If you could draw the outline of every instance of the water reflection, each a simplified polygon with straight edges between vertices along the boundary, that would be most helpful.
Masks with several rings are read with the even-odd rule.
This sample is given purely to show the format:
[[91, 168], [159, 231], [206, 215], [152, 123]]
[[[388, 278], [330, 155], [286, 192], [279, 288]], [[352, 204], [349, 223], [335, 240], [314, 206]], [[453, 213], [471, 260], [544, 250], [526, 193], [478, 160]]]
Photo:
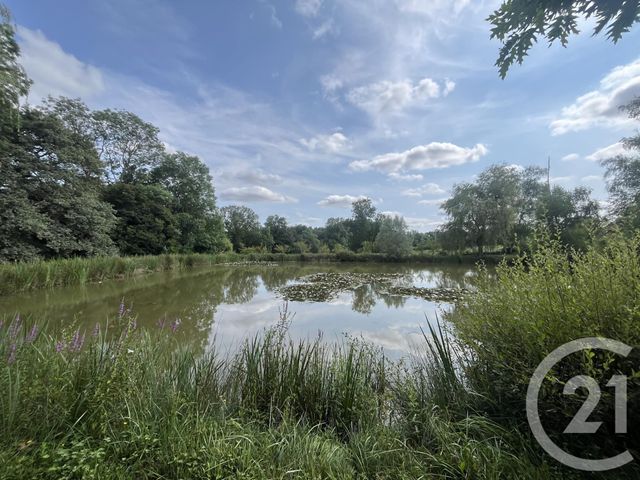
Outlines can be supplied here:
[[[313, 273], [347, 272], [360, 273], [401, 273], [401, 282], [420, 287], [468, 287], [473, 275], [467, 267], [384, 264], [291, 264], [271, 266], [216, 266], [184, 273], [161, 273], [126, 281], [111, 281], [89, 286], [46, 290], [0, 298], [0, 317], [14, 316], [18, 311], [22, 316], [48, 322], [52, 329], [75, 323], [90, 330], [97, 322], [104, 324], [108, 318], [116, 318], [121, 299], [137, 314], [139, 326], [155, 329], [160, 319], [170, 322], [180, 318], [181, 326], [176, 334], [182, 342], [190, 342], [203, 350], [215, 340], [230, 346], [241, 339], [277, 322], [282, 300], [277, 294], [277, 289]], [[327, 302], [291, 302], [288, 309], [296, 314], [290, 328], [293, 337], [313, 337], [321, 330], [328, 339], [338, 338], [344, 333], [359, 336], [379, 344], [390, 350], [407, 351], [412, 338], [419, 334], [419, 325], [425, 323], [425, 314], [432, 318], [444, 306], [423, 300], [384, 293], [373, 283], [366, 283]]]

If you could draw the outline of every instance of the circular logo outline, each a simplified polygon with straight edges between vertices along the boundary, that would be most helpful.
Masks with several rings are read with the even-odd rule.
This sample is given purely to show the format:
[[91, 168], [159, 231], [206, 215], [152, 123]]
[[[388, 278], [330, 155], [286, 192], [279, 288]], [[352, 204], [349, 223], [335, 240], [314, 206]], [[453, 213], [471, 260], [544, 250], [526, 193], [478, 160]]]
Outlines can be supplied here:
[[526, 397], [526, 409], [528, 422], [534, 436], [543, 449], [552, 457], [562, 463], [572, 468], [584, 471], [599, 472], [610, 470], [621, 467], [635, 459], [628, 450], [612, 457], [597, 460], [578, 457], [563, 450], [552, 441], [545, 431], [541, 423], [538, 406], [539, 394], [542, 384], [547, 374], [556, 364], [569, 355], [585, 349], [599, 349], [611, 351], [624, 357], [628, 356], [633, 348], [619, 341], [605, 338], [587, 337], [566, 343], [557, 348], [544, 358], [535, 371], [530, 380]]

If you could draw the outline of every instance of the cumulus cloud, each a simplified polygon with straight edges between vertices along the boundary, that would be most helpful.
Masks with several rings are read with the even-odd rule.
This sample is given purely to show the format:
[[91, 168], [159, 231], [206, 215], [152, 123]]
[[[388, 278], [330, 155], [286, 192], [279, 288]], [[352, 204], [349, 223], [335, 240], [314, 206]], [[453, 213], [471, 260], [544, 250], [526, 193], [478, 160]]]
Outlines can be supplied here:
[[420, 197], [424, 195], [437, 195], [445, 193], [445, 190], [439, 185], [435, 183], [428, 183], [418, 188], [406, 189], [400, 193], [405, 196]]
[[317, 16], [324, 0], [296, 0], [295, 5], [295, 10], [301, 15], [307, 17], [313, 17]]
[[345, 135], [340, 132], [338, 132], [328, 135], [317, 135], [314, 137], [307, 139], [301, 139], [300, 142], [310, 150], [315, 151], [322, 151], [328, 153], [339, 153], [344, 151], [349, 148], [350, 141]]
[[629, 64], [616, 67], [601, 80], [599, 88], [577, 98], [574, 103], [562, 109], [560, 117], [551, 122], [550, 127], [553, 135], [560, 135], [568, 132], [584, 130], [596, 126], [618, 126], [627, 124], [631, 122], [625, 112], [620, 111], [619, 107], [628, 103], [640, 94], [640, 59]]
[[423, 175], [421, 174], [402, 174], [394, 172], [390, 172], [388, 176], [391, 179], [397, 181], [419, 181], [423, 180]]
[[598, 162], [604, 160], [628, 153], [621, 142], [618, 142], [613, 144], [606, 147], [600, 149], [587, 156], [587, 160]]
[[354, 88], [347, 93], [346, 98], [350, 103], [374, 116], [391, 113], [396, 113], [411, 107], [423, 105], [429, 100], [448, 95], [456, 87], [454, 82], [447, 80], [442, 86], [430, 78], [424, 78], [415, 83], [409, 80], [393, 81], [386, 80]]
[[587, 182], [597, 182], [602, 181], [602, 177], [599, 175], [589, 175], [581, 178], [582, 181]]
[[561, 158], [561, 161], [574, 161], [579, 159], [580, 157], [580, 155], [576, 153], [571, 153]]
[[348, 194], [346, 195], [330, 195], [316, 204], [326, 207], [330, 206], [339, 207], [351, 207], [352, 203], [358, 200], [367, 199], [368, 197], [362, 195], [358, 196], [353, 196]]
[[442, 220], [432, 219], [433, 218], [412, 217], [408, 217], [404, 216], [401, 212], [395, 211], [382, 211], [381, 214], [382, 215], [393, 217], [398, 216], [403, 218], [410, 230], [427, 231], [432, 230], [443, 224]]
[[273, 191], [265, 187], [253, 185], [255, 186], [238, 187], [234, 187], [223, 190], [220, 194], [221, 198], [226, 200], [246, 202], [262, 202], [285, 203], [292, 203], [298, 201], [295, 199]]
[[21, 57], [20, 61], [29, 76], [34, 81], [30, 95], [31, 99], [37, 102], [49, 95], [89, 98], [105, 90], [105, 84], [103, 74], [97, 67], [84, 63], [62, 49], [60, 45], [46, 38], [42, 31], [36, 31], [20, 26], [17, 31], [21, 49]]
[[487, 147], [481, 143], [469, 148], [461, 147], [451, 143], [433, 142], [426, 145], [417, 146], [404, 152], [383, 154], [368, 160], [358, 160], [350, 163], [350, 168], [355, 171], [361, 171], [376, 170], [389, 173], [407, 170], [421, 170], [451, 167], [476, 161], [488, 153]]

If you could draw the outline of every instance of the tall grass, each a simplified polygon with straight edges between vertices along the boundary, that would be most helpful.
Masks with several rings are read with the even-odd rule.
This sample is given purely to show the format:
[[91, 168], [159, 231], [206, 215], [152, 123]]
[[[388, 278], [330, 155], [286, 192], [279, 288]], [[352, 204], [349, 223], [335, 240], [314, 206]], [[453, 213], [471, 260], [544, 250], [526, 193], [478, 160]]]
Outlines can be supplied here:
[[50, 288], [100, 282], [110, 279], [128, 278], [154, 272], [188, 269], [193, 267], [232, 262], [273, 262], [296, 261], [319, 261], [336, 259], [331, 254], [246, 254], [225, 253], [216, 255], [200, 254], [169, 254], [157, 256], [111, 257], [76, 258], [4, 264], [0, 264], [0, 296], [38, 288]]
[[[134, 318], [123, 315], [107, 331], [81, 332], [70, 330], [54, 339], [16, 321], [0, 330], [0, 478], [391, 478], [517, 478], [524, 472], [536, 479], [536, 467], [513, 451], [507, 439], [517, 436], [484, 419], [468, 417], [454, 419], [427, 402], [410, 410], [399, 408], [410, 380], [380, 350], [359, 341], [346, 340], [332, 345], [316, 340], [292, 341], [286, 331], [286, 313], [280, 326], [247, 340], [236, 354], [221, 356], [214, 350], [198, 356], [177, 344], [170, 328], [152, 332], [137, 331]], [[430, 435], [427, 442], [408, 436], [407, 426], [420, 409]]]

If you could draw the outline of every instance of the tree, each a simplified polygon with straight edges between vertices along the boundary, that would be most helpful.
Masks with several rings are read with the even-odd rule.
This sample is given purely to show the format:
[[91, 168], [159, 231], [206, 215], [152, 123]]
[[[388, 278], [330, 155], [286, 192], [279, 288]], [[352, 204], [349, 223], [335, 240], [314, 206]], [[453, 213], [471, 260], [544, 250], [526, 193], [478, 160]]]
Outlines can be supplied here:
[[[640, 131], [634, 136], [623, 139], [623, 144], [630, 154], [625, 155], [619, 155], [613, 158], [607, 159], [602, 162], [606, 170], [605, 176], [612, 206], [613, 213], [618, 216], [618, 220], [624, 226], [633, 230], [640, 227]], [[629, 113], [630, 118], [640, 120], [640, 96], [623, 108]]]
[[640, 19], [640, 0], [505, 0], [500, 7], [488, 19], [492, 25], [491, 38], [496, 38], [503, 43], [496, 64], [499, 68], [500, 75], [503, 79], [514, 62], [521, 64], [533, 44], [540, 36], [551, 44], [557, 41], [566, 47], [570, 35], [579, 33], [577, 26], [579, 18], [595, 18], [594, 36], [605, 30], [607, 38], [615, 43]]
[[265, 222], [266, 235], [270, 237], [273, 250], [279, 246], [284, 247], [289, 247], [293, 242], [286, 218], [278, 215], [270, 215]]
[[151, 183], [160, 185], [172, 195], [171, 207], [178, 223], [180, 250], [188, 252], [216, 252], [228, 249], [228, 241], [225, 236], [223, 223], [220, 215], [216, 208], [216, 202], [212, 179], [207, 166], [196, 156], [191, 156], [181, 152], [171, 154], [164, 154], [157, 167], [152, 170], [149, 176]]
[[318, 253], [320, 249], [320, 241], [312, 228], [304, 225], [296, 225], [289, 228], [290, 235], [292, 242], [292, 253], [305, 253], [310, 250], [313, 253]]
[[21, 112], [19, 126], [0, 141], [0, 246], [0, 260], [25, 260], [43, 258], [115, 254], [115, 248], [109, 236], [115, 221], [111, 207], [99, 199], [102, 169], [91, 140], [68, 129], [54, 116], [36, 109], [26, 109]]
[[319, 235], [320, 240], [328, 245], [333, 250], [341, 247], [345, 248], [350, 245], [350, 240], [351, 234], [350, 229], [349, 220], [341, 218], [329, 218], [326, 223], [325, 227], [321, 231]]
[[234, 250], [239, 252], [244, 248], [262, 245], [262, 236], [261, 227], [258, 216], [253, 210], [245, 206], [232, 205], [224, 207], [221, 209], [225, 230], [229, 239], [233, 245]]
[[177, 246], [179, 233], [177, 221], [170, 207], [172, 200], [171, 194], [160, 186], [154, 185], [117, 183], [107, 187], [104, 195], [106, 200], [112, 205], [116, 212], [117, 224], [113, 237], [122, 255], [137, 255], [150, 254], [155, 255], [175, 251]]
[[366, 198], [354, 201], [352, 207], [352, 219], [350, 227], [351, 233], [351, 249], [355, 251], [359, 250], [365, 241], [373, 241], [377, 232], [374, 223], [376, 209], [371, 199]]
[[18, 61], [20, 54], [20, 50], [15, 38], [15, 31], [9, 10], [4, 5], [0, 4], [0, 107], [2, 124], [12, 120], [16, 120], [20, 97], [27, 95], [31, 82], [27, 76], [23, 68]]
[[405, 220], [399, 216], [389, 216], [383, 215], [380, 220], [380, 228], [375, 240], [375, 247], [377, 251], [391, 256], [398, 257], [404, 256], [410, 254], [412, 250], [412, 240], [409, 234]]
[[150, 168], [157, 165], [160, 161], [164, 152], [164, 146], [158, 137], [159, 129], [151, 124], [144, 121], [136, 115], [128, 111], [107, 109], [93, 112], [96, 145], [101, 159], [106, 165], [106, 180], [110, 183], [120, 182], [131, 183], [144, 179]]

